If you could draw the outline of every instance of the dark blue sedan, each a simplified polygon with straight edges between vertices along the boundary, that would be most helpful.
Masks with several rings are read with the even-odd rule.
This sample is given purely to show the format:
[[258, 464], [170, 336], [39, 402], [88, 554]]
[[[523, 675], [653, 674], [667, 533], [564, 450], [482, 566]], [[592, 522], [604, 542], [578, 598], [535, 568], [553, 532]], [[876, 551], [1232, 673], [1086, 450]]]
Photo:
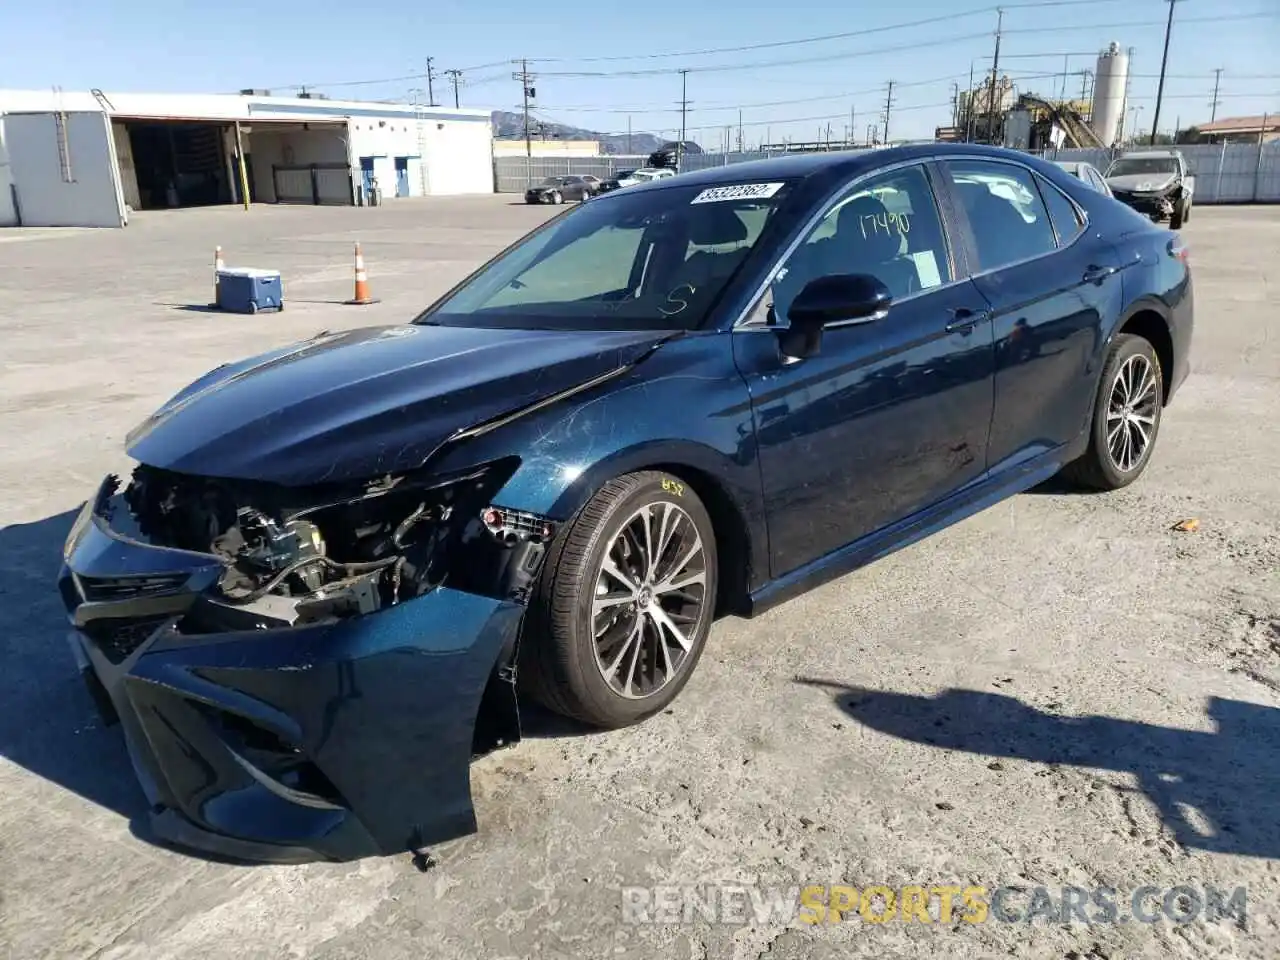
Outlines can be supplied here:
[[691, 676], [718, 614], [752, 615], [1060, 473], [1082, 486], [1108, 491], [1132, 483], [1150, 463], [1165, 407], [1187, 373], [1193, 298], [1185, 248], [1177, 236], [1039, 159], [986, 147], [926, 145], [856, 154], [809, 155], [717, 168], [617, 192], [554, 218], [470, 276], [409, 324], [329, 334], [214, 370], [170, 400], [128, 436], [133, 474], [108, 478], [86, 505], [66, 544], [60, 588], [73, 623], [72, 650], [105, 716], [121, 723], [159, 835], [178, 844], [256, 860], [343, 859], [414, 849], [475, 830], [467, 770], [471, 757], [520, 739], [517, 690], [590, 725], [615, 728], [666, 708]]

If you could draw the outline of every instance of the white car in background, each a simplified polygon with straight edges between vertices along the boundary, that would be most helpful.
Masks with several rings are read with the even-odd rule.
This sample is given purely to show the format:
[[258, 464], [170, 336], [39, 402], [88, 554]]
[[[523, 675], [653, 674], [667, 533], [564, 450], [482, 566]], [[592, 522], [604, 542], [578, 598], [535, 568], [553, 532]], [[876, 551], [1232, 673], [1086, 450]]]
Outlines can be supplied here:
[[668, 168], [642, 168], [619, 171], [615, 177], [604, 180], [600, 185], [599, 192], [608, 192], [622, 188], [655, 181], [675, 176], [676, 171]]

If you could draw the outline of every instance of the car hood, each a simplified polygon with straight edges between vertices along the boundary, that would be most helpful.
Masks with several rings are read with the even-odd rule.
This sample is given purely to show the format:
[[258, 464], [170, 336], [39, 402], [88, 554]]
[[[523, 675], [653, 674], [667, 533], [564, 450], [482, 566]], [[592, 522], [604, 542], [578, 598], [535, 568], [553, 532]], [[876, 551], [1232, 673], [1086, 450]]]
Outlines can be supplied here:
[[418, 467], [455, 432], [509, 414], [627, 366], [668, 336], [670, 331], [528, 331], [404, 324], [328, 334], [214, 370], [179, 393], [129, 434], [126, 445], [130, 456], [143, 463], [184, 473], [297, 485], [357, 479]]
[[1106, 181], [1113, 190], [1120, 190], [1128, 192], [1140, 191], [1144, 192], [1162, 190], [1171, 185], [1177, 175], [1167, 174], [1138, 174], [1106, 177]]

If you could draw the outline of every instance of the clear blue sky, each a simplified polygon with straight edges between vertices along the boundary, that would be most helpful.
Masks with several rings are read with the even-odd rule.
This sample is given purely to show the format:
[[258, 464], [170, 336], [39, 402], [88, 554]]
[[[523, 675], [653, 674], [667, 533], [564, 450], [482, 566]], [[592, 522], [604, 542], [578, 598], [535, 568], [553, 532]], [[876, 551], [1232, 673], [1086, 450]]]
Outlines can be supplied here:
[[[251, 85], [288, 93], [288, 86], [306, 84], [333, 96], [408, 100], [411, 87], [424, 86], [426, 57], [435, 57], [437, 101], [453, 103], [445, 69], [463, 69], [462, 106], [518, 110], [521, 95], [509, 61], [525, 56], [537, 78], [537, 116], [604, 131], [646, 130], [673, 136], [679, 131], [680, 68], [687, 68], [690, 137], [717, 148], [728, 124], [736, 141], [740, 104], [745, 141], [816, 138], [829, 122], [833, 138], [843, 138], [851, 114], [860, 137], [884, 109], [886, 80], [896, 80], [891, 136], [923, 137], [950, 120], [951, 82], [967, 83], [971, 61], [978, 76], [989, 67], [997, 14], [980, 0], [904, 0], [898, 3], [835, 4], [832, 0], [569, 3], [439, 0], [428, 3], [268, 4], [236, 0], [100, 0], [40, 4], [12, 1], [0, 28], [0, 88], [99, 88], [109, 91], [232, 92]], [[1180, 0], [1177, 6], [1160, 127], [1208, 120], [1214, 68], [1223, 67], [1218, 117], [1280, 111], [1280, 0]], [[1139, 124], [1150, 128], [1168, 5], [1164, 0], [1101, 0], [1032, 7], [1015, 1], [1006, 6], [1000, 62], [1024, 91], [1061, 92], [1065, 53], [1068, 72], [1094, 68], [1095, 53], [1112, 40], [1135, 49], [1131, 103], [1142, 108]], [[868, 30], [939, 17], [946, 21], [816, 42], [723, 53], [697, 52]], [[1068, 77], [1068, 91], [1081, 89], [1079, 75]]]

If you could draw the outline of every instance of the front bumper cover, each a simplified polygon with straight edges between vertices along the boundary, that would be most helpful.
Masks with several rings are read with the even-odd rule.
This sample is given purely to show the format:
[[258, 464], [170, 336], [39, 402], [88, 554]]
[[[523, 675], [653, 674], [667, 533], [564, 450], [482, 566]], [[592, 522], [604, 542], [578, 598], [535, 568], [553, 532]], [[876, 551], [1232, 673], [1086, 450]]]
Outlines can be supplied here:
[[216, 557], [153, 546], [127, 527], [120, 498], [109, 480], [83, 510], [67, 541], [59, 585], [73, 627], [69, 638], [77, 661], [105, 719], [120, 722], [139, 781], [151, 805], [151, 826], [158, 839], [233, 859], [277, 862], [354, 859], [415, 849], [476, 831], [469, 778], [478, 715], [487, 692], [497, 689], [515, 724], [514, 677], [507, 671], [524, 610], [521, 605], [445, 588], [366, 616], [295, 628], [197, 634], [183, 632], [183, 616], [196, 608], [220, 571]]

